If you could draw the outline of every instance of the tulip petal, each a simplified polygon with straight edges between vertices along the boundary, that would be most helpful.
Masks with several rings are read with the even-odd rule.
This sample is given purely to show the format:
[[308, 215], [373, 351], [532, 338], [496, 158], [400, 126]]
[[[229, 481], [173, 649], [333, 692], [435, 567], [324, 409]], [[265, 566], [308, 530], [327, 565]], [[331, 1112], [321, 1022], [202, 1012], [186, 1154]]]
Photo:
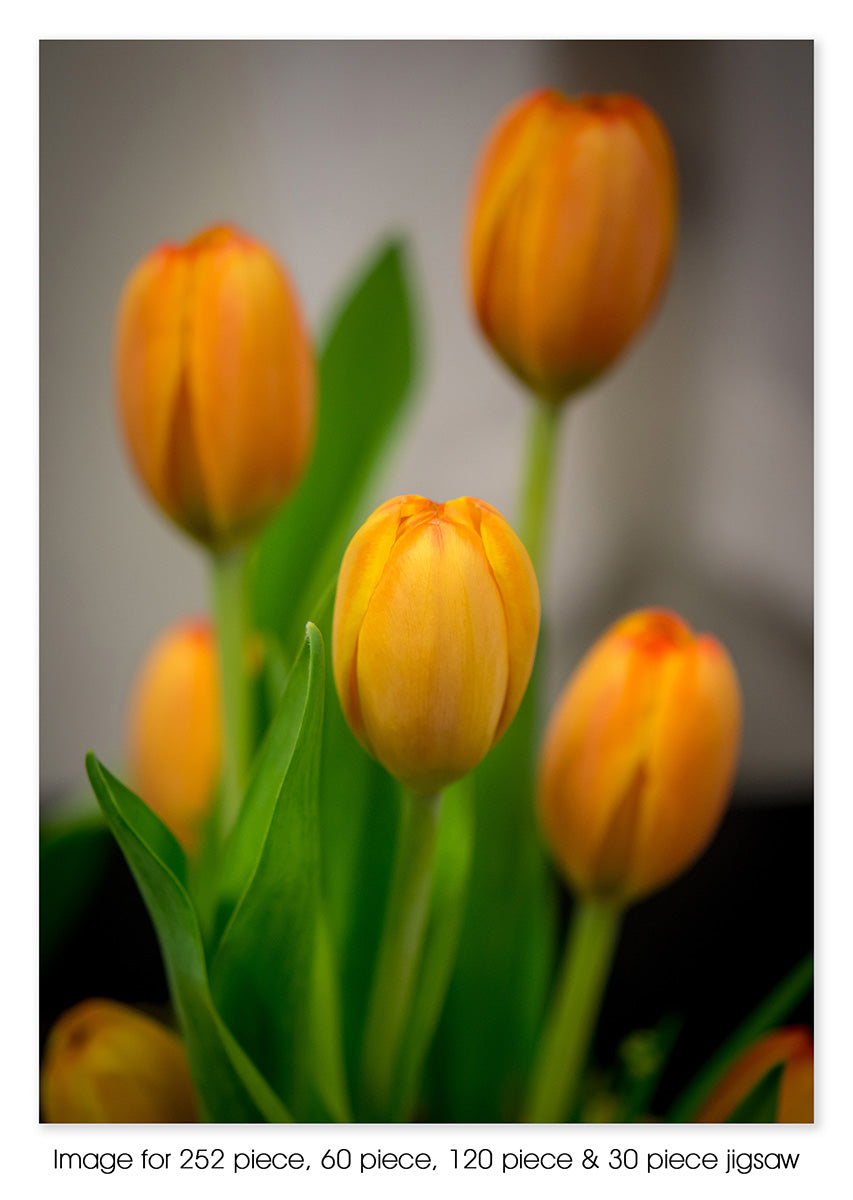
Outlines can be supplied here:
[[540, 814], [545, 832], [564, 871], [581, 893], [603, 895], [626, 904], [659, 887], [684, 870], [704, 848], [719, 823], [731, 786], [740, 735], [740, 695], [735, 671], [724, 649], [711, 637], [696, 637], [674, 614], [652, 610], [636, 613], [617, 623], [599, 640], [578, 667], [559, 701], [545, 737], [540, 780]]
[[360, 632], [356, 665], [358, 691], [367, 738], [377, 756], [391, 773], [418, 792], [431, 793], [474, 767], [490, 748], [505, 700], [508, 675], [505, 619], [502, 601], [477, 536], [465, 527], [435, 515], [434, 519], [414, 524], [400, 534], [368, 604]]
[[530, 678], [535, 658], [540, 618], [540, 597], [535, 572], [524, 545], [498, 511], [483, 501], [473, 501], [479, 512], [478, 532], [502, 600], [507, 628], [508, 675], [506, 696], [494, 737], [495, 742], [500, 739], [517, 712]]
[[495, 256], [495, 239], [518, 187], [532, 163], [536, 161], [552, 136], [564, 102], [557, 92], [543, 90], [526, 97], [502, 119], [494, 136], [487, 146], [478, 168], [470, 208], [469, 258], [471, 290], [478, 316], [487, 331], [493, 326], [490, 312]]
[[649, 789], [637, 832], [634, 865], [625, 883], [629, 896], [639, 896], [660, 887], [692, 864], [709, 842], [719, 823], [730, 795], [740, 742], [741, 702], [737, 675], [724, 648], [713, 638], [703, 636], [671, 658], [669, 669], [662, 675], [654, 723], [649, 739]]
[[[811, 1122], [813, 1118], [813, 1051], [810, 1030], [800, 1027], [773, 1030], [759, 1038], [734, 1063], [715, 1088], [696, 1117], [697, 1123], [719, 1123], [727, 1121], [767, 1074], [775, 1068], [787, 1064], [781, 1081], [778, 1108], [779, 1120], [785, 1122]], [[786, 1087], [786, 1077], [793, 1065], [795, 1070]]]
[[212, 805], [221, 764], [221, 728], [218, 663], [212, 627], [205, 619], [178, 623], [159, 638], [150, 651], [136, 681], [129, 709], [128, 732], [128, 756], [133, 783], [139, 794], [172, 831], [188, 853], [195, 850], [202, 820]]
[[479, 324], [496, 351], [530, 388], [556, 403], [598, 374], [623, 350], [655, 308], [671, 263], [676, 228], [677, 184], [675, 160], [665, 129], [652, 111], [638, 99], [623, 95], [587, 96], [571, 100], [550, 89], [527, 96], [499, 121], [478, 169], [471, 202], [469, 245], [470, 287]]
[[163, 246], [139, 265], [128, 280], [121, 298], [118, 317], [116, 367], [119, 404], [127, 446], [140, 476], [159, 504], [173, 517], [180, 511], [180, 502], [174, 491], [169, 470], [170, 443], [176, 407], [182, 389], [184, 317], [189, 280], [187, 259], [177, 247]]
[[93, 999], [76, 1005], [59, 1019], [49, 1036], [42, 1073], [42, 1107], [47, 1122], [118, 1123], [192, 1122], [198, 1119], [198, 1107], [183, 1045], [177, 1037], [156, 1021], [124, 1005], [109, 1000]]
[[189, 389], [193, 426], [212, 523], [220, 535], [252, 525], [292, 488], [304, 463], [313, 431], [313, 365], [301, 318], [283, 270], [262, 246], [234, 237], [226, 243], [203, 247], [194, 257], [188, 339]]
[[338, 578], [333, 621], [333, 665], [336, 688], [342, 708], [353, 733], [372, 754], [362, 718], [357, 682], [356, 661], [359, 636], [368, 605], [386, 565], [392, 547], [396, 539], [402, 511], [412, 497], [397, 497], [380, 506], [355, 534], [344, 556]]

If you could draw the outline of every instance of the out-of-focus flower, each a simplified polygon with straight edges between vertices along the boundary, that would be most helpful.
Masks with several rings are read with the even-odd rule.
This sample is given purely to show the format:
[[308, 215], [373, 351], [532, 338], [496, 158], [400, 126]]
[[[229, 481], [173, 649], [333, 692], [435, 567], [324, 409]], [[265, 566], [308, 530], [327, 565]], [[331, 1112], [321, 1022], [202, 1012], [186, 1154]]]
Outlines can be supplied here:
[[646, 321], [660, 297], [673, 256], [677, 219], [677, 177], [673, 150], [662, 122], [640, 99], [625, 95], [583, 96], [572, 100], [551, 89], [528, 94], [500, 119], [486, 145], [477, 173], [470, 208], [468, 246], [469, 287], [475, 313], [484, 334], [509, 367], [534, 391], [557, 403], [595, 377], [619, 355]]
[[198, 1107], [182, 1041], [158, 1022], [122, 1004], [106, 999], [90, 999], [78, 1004], [59, 1017], [47, 1040], [41, 1073], [41, 1102], [44, 1121], [67, 1123], [128, 1123], [197, 1122]]
[[724, 648], [709, 635], [697, 636], [677, 615], [662, 610], [643, 610], [622, 618], [599, 639], [579, 665], [559, 700], [547, 730], [540, 767], [539, 807], [542, 826], [556, 861], [578, 893], [626, 904], [659, 888], [685, 870], [703, 850], [718, 826], [731, 790], [741, 732], [741, 695], [735, 670]]
[[306, 467], [314, 434], [314, 364], [311, 348], [295, 292], [280, 262], [265, 246], [230, 226], [206, 230], [182, 246], [165, 243], [136, 266], [123, 291], [118, 316], [116, 369], [120, 416], [130, 453], [141, 478], [161, 508], [186, 531], [210, 547], [221, 549], [255, 532], [292, 490]]
[[776, 1122], [781, 1123], [812, 1123], [814, 1119], [814, 1048], [810, 1029], [803, 1027], [791, 1027], [773, 1031], [761, 1037], [737, 1059], [713, 1091], [696, 1117], [699, 1123], [719, 1123], [729, 1121], [738, 1108], [773, 1069], [782, 1067], [776, 1106]]
[[210, 811], [220, 773], [222, 750], [222, 731], [217, 651], [212, 626], [206, 619], [198, 618], [177, 623], [161, 635], [147, 654], [133, 687], [128, 717], [127, 742], [131, 783], [144, 801], [167, 824], [188, 852], [196, 849], [202, 823]]
[[505, 731], [517, 711], [531, 673], [538, 633], [540, 606], [536, 578], [525, 548], [501, 515], [490, 505], [466, 496], [440, 505], [416, 495], [393, 498], [378, 508], [355, 535], [342, 561], [334, 612], [333, 647], [335, 681], [342, 708], [357, 739], [397, 778], [418, 793], [431, 794], [473, 769]]

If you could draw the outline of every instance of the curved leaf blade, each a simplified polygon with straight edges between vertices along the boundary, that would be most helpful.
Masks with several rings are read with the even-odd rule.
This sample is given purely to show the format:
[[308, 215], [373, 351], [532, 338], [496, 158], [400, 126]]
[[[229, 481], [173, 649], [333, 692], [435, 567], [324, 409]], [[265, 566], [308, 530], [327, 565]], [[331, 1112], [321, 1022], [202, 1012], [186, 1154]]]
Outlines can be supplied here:
[[[275, 1090], [300, 1114], [310, 1102], [309, 1012], [320, 905], [317, 801], [325, 678], [323, 641], [318, 629], [309, 623], [304, 651], [297, 661], [261, 755], [261, 761], [246, 808], [244, 830], [264, 831], [254, 867], [220, 940], [211, 967], [212, 990], [219, 1011]], [[292, 740], [290, 756], [276, 762], [276, 748]]]
[[206, 966], [198, 922], [187, 888], [187, 865], [183, 851], [169, 830], [143, 802], [108, 771], [90, 751], [85, 763], [97, 800], [137, 882], [157, 932], [172, 995], [185, 1038], [191, 1071], [208, 1120], [225, 1122], [290, 1121], [289, 1113], [241, 1048], [215, 1008], [209, 990]]

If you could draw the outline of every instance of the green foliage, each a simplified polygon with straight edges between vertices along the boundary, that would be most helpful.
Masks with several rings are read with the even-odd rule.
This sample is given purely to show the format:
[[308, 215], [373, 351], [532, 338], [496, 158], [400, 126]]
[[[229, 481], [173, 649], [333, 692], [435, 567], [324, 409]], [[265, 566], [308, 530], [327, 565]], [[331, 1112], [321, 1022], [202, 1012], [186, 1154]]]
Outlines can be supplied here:
[[231, 856], [226, 848], [225, 884], [238, 897], [213, 955], [210, 971], [212, 991], [219, 1012], [276, 1091], [293, 1110], [304, 1106], [310, 1086], [308, 1063], [305, 1059], [312, 966], [319, 907], [319, 863], [317, 813], [318, 767], [322, 730], [324, 670], [323, 642], [318, 630], [309, 624], [305, 646], [289, 678], [276, 715], [260, 753], [257, 768], [235, 829]]
[[537, 830], [533, 805], [535, 752], [537, 748], [536, 699], [543, 651], [540, 637], [537, 665], [518, 714], [503, 738], [474, 773], [476, 838], [461, 945], [442, 1026], [436, 1085], [446, 1119], [469, 1122], [516, 1120], [541, 1023], [555, 956], [556, 896]]
[[256, 626], [277, 634], [287, 652], [295, 645], [306, 620], [315, 619], [323, 594], [336, 573], [351, 530], [368, 515], [358, 509], [372, 473], [411, 397], [415, 342], [410, 282], [404, 247], [392, 241], [382, 248], [344, 301], [321, 350], [317, 440], [311, 463], [301, 486], [263, 533], [253, 557], [250, 587]]
[[108, 771], [90, 751], [85, 764], [99, 804], [135, 878], [157, 931], [173, 1001], [185, 1036], [190, 1066], [206, 1116], [213, 1121], [289, 1121], [289, 1114], [224, 1023], [212, 1001], [198, 920], [187, 889], [187, 868], [184, 853], [172, 834], [147, 806]]
[[[350, 1093], [355, 1093], [365, 1017], [390, 880], [399, 819], [400, 788], [388, 773], [362, 749], [346, 724], [336, 693], [331, 670], [327, 672], [319, 802], [321, 869], [329, 935], [337, 957], [341, 994], [347, 999], [341, 1013], [343, 1048]], [[328, 641], [331, 637], [331, 595], [319, 615], [319, 624]]]

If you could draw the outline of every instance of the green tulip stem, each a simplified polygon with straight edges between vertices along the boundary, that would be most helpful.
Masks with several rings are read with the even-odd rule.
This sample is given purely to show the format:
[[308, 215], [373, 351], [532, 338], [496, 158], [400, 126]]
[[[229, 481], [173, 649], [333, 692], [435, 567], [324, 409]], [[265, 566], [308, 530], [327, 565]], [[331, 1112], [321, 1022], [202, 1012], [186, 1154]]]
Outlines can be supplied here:
[[245, 663], [245, 650], [248, 630], [245, 574], [246, 554], [243, 548], [214, 554], [212, 558], [212, 580], [219, 652], [222, 712], [224, 736], [222, 782], [220, 809], [220, 832], [224, 837], [233, 826], [241, 807], [249, 767], [251, 740], [251, 702]]
[[577, 903], [556, 988], [538, 1049], [524, 1116], [525, 1121], [533, 1123], [558, 1122], [572, 1119], [577, 1105], [579, 1088], [618, 938], [621, 921], [621, 910], [595, 899], [579, 899]]
[[441, 794], [425, 797], [403, 791], [401, 817], [392, 877], [364, 1033], [361, 1082], [364, 1120], [388, 1120], [399, 1050], [403, 1036], [425, 932], [441, 806]]
[[528, 552], [539, 582], [540, 592], [544, 590], [550, 527], [548, 516], [552, 495], [562, 406], [539, 396], [533, 396], [534, 410], [531, 418], [526, 471], [523, 487], [521, 513], [521, 538]]

